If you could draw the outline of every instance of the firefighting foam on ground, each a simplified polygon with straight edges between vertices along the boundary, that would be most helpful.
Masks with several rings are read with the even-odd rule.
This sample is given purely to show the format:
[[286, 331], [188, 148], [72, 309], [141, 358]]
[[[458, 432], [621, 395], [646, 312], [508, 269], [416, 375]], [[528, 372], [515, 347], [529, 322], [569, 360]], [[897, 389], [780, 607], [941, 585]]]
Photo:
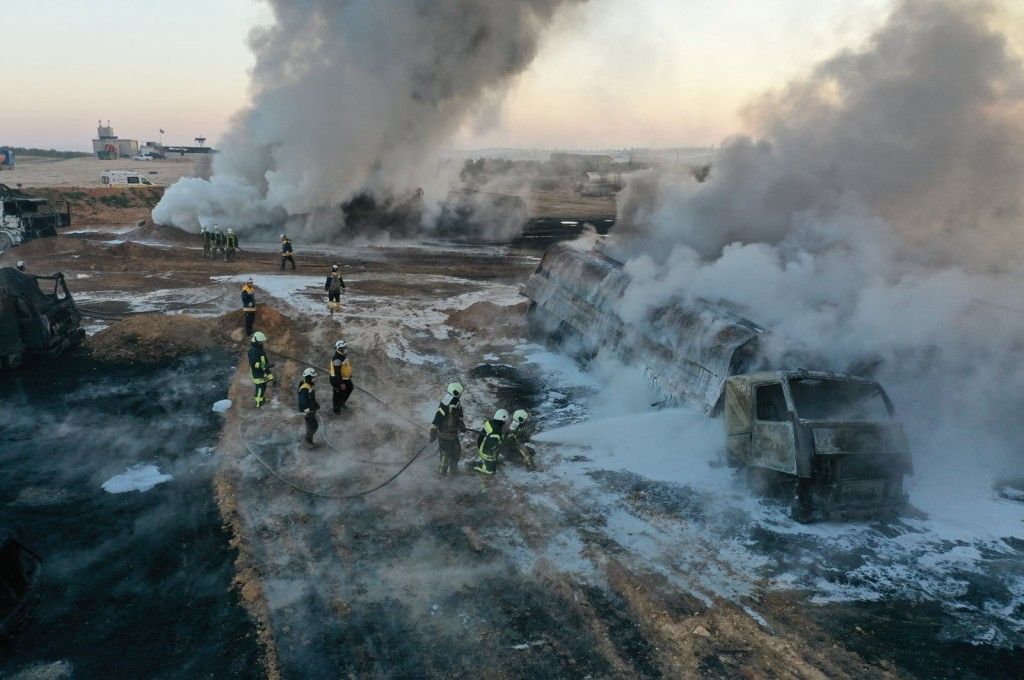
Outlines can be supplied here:
[[165, 187], [68, 187], [58, 176], [63, 161], [42, 160], [4, 187], [0, 263], [0, 457], [7, 472], [0, 487], [0, 675], [23, 678], [134, 677], [1011, 678], [1024, 666], [1024, 306], [1024, 67], [1013, 7], [955, 0], [893, 1], [861, 43], [843, 48], [747, 106], [748, 130], [715, 148], [643, 154], [548, 153], [537, 159], [441, 157], [460, 127], [527, 74], [538, 52], [572, 14], [596, 11], [597, 2], [332, 3], [272, 0], [273, 24], [253, 34], [252, 98], [214, 154], [199, 151], [191, 174]]

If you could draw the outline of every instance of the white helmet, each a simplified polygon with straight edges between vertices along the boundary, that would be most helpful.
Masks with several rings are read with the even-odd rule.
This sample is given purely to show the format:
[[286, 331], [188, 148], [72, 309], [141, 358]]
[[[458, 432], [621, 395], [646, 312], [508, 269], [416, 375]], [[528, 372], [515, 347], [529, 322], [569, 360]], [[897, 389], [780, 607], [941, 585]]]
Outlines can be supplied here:
[[253, 285], [254, 283], [254, 281], [252, 277], [251, 276], [246, 279], [246, 284]]
[[528, 419], [528, 414], [524, 409], [520, 409], [515, 411], [512, 415], [513, 422], [520, 424], [525, 423]]
[[256, 331], [252, 336], [252, 342], [257, 343], [262, 343], [267, 341], [267, 337], [262, 331]]
[[447, 394], [454, 397], [459, 397], [464, 392], [464, 388], [462, 384], [457, 382], [452, 382], [447, 387]]
[[493, 416], [495, 420], [507, 421], [509, 417], [507, 410], [503, 409], [498, 409]]
[[336, 265], [332, 265], [331, 270], [333, 271], [337, 271], [338, 269], [338, 265], [334, 264]]
[[343, 350], [347, 348], [347, 344], [346, 342], [342, 340], [338, 340], [335, 344], [335, 349], [338, 350]]
[[283, 233], [281, 234], [280, 235], [280, 239], [284, 240], [286, 237], [287, 236]]
[[16, 264], [16, 265], [19, 270], [24, 269], [25, 264], [23, 260], [18, 260]]
[[310, 367], [305, 369], [302, 374], [303, 378], [309, 378], [314, 377], [316, 373], [316, 369]]
[[202, 225], [201, 228], [201, 233], [206, 233], [207, 231], [207, 227], [204, 225]]
[[232, 228], [229, 227], [227, 230], [228, 235], [229, 234], [233, 234], [234, 233]]

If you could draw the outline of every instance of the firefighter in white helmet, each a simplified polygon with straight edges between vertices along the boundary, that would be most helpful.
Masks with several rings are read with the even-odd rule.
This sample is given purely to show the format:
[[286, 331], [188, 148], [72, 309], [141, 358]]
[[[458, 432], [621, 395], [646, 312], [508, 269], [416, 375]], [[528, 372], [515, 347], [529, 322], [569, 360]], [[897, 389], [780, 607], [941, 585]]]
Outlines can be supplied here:
[[485, 420], [477, 438], [478, 459], [472, 467], [474, 471], [490, 476], [494, 474], [497, 467], [498, 457], [502, 449], [503, 432], [506, 423], [509, 419], [509, 413], [504, 409], [498, 409], [492, 419]]
[[522, 465], [531, 470], [535, 469], [533, 451], [527, 444], [530, 434], [524, 426], [529, 417], [527, 412], [521, 408], [513, 412], [511, 419], [507, 423], [502, 434], [502, 457], [509, 462]]
[[261, 408], [266, 400], [266, 392], [268, 384], [275, 379], [270, 371], [271, 365], [268, 360], [264, 347], [267, 337], [263, 332], [257, 331], [251, 337], [251, 344], [248, 354], [248, 359], [250, 367], [252, 380], [255, 386], [255, 405], [257, 409]]
[[228, 228], [225, 240], [224, 261], [227, 261], [233, 257], [236, 249], [238, 249], [239, 244], [237, 235], [234, 232], [232, 228]]
[[334, 353], [328, 367], [330, 384], [332, 388], [332, 405], [334, 414], [340, 414], [342, 408], [347, 408], [346, 403], [351, 396], [354, 386], [352, 379], [352, 366], [347, 356], [347, 343], [343, 340], [338, 340], [334, 347]]
[[307, 368], [303, 371], [302, 380], [298, 388], [298, 409], [304, 415], [305, 425], [305, 441], [307, 445], [314, 446], [313, 437], [319, 426], [317, 418], [317, 413], [320, 407], [316, 398], [314, 385], [316, 372], [315, 368]]
[[438, 442], [440, 459], [439, 466], [439, 474], [444, 477], [457, 472], [462, 450], [459, 436], [466, 428], [460, 398], [464, 391], [463, 387], [460, 383], [454, 382], [448, 385], [447, 390], [436, 411], [432, 422], [430, 440]]

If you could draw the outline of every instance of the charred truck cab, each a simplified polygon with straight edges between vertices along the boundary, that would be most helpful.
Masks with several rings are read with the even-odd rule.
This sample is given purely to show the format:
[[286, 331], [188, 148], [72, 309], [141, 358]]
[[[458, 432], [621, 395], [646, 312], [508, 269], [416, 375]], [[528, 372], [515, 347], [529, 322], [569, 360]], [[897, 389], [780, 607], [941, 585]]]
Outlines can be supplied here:
[[70, 206], [65, 200], [63, 213], [48, 199], [32, 196], [24, 192], [13, 189], [0, 183], [0, 253], [28, 241], [38, 238], [56, 235], [56, 228], [69, 226], [71, 222]]
[[62, 272], [47, 276], [26, 274], [12, 267], [0, 268], [0, 368], [15, 368], [28, 358], [36, 356], [56, 356], [78, 345], [84, 337], [84, 331], [81, 327], [81, 316], [67, 287]]
[[755, 491], [792, 497], [795, 489], [794, 515], [807, 520], [816, 512], [829, 516], [876, 514], [899, 510], [908, 500], [903, 490], [903, 476], [913, 472], [907, 439], [886, 392], [877, 382], [840, 374], [803, 371], [776, 371], [731, 376], [726, 380], [723, 417], [727, 438], [727, 460], [731, 467], [746, 467], [749, 482]]
[[632, 279], [621, 263], [601, 253], [583, 251], [564, 243], [551, 246], [521, 291], [531, 301], [527, 315], [532, 333], [543, 341], [564, 342], [577, 355], [588, 357], [603, 349], [615, 355], [625, 363], [641, 367], [668, 404], [686, 403], [712, 418], [722, 413], [727, 437], [727, 463], [744, 470], [755, 491], [796, 497], [794, 513], [800, 520], [818, 513], [832, 516], [888, 513], [904, 504], [903, 475], [912, 473], [908, 443], [888, 396], [877, 382], [839, 374], [802, 371], [757, 372], [775, 365], [759, 351], [766, 330], [722, 305], [700, 299], [678, 300], [649, 309], [641, 322], [625, 324], [617, 311]]

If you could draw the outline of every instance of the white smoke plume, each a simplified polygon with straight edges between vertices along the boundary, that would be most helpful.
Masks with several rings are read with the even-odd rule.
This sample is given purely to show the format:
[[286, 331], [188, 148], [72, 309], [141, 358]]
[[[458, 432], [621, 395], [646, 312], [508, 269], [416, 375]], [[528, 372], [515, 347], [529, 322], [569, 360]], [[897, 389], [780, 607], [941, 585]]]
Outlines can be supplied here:
[[359, 195], [372, 194], [379, 203], [402, 202], [422, 189], [427, 200], [444, 198], [450, 185], [446, 177], [438, 177], [438, 154], [462, 124], [493, 112], [505, 89], [534, 59], [543, 32], [561, 6], [584, 0], [411, 0], [398, 2], [371, 0], [269, 0], [274, 14], [273, 26], [252, 32], [249, 43], [257, 58], [252, 77], [252, 107], [238, 114], [214, 161], [211, 179], [187, 178], [170, 187], [153, 212], [153, 221], [191, 229], [215, 223], [245, 231], [256, 225], [285, 225], [297, 235], [324, 237], [343, 227], [341, 204]]
[[892, 392], [907, 424], [921, 475], [947, 474], [952, 481], [988, 481], [1000, 474], [1024, 475], [1024, 140], [1024, 68], [999, 23], [998, 5], [954, 0], [905, 0], [861, 49], [843, 52], [818, 65], [809, 75], [760, 99], [746, 111], [757, 138], [739, 136], [726, 140], [705, 184], [648, 173], [632, 176], [620, 200], [618, 245], [635, 280], [622, 305], [626, 321], [639, 321], [647, 309], [676, 297], [727, 300], [773, 331], [768, 349], [778, 357], [796, 350], [820, 363], [804, 367], [874, 373]]

